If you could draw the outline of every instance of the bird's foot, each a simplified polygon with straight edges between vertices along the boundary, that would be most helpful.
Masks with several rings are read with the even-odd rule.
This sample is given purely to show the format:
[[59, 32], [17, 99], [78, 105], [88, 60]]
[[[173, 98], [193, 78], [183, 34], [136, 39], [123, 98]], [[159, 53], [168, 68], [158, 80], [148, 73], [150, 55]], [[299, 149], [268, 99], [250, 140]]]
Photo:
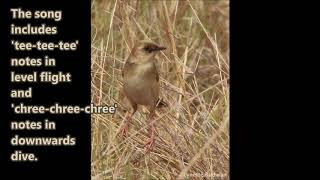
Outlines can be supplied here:
[[155, 138], [153, 134], [149, 139], [148, 141], [144, 146], [145, 151], [148, 152], [151, 150], [155, 143]]
[[128, 137], [128, 124], [126, 123], [121, 130], [122, 137], [124, 138]]

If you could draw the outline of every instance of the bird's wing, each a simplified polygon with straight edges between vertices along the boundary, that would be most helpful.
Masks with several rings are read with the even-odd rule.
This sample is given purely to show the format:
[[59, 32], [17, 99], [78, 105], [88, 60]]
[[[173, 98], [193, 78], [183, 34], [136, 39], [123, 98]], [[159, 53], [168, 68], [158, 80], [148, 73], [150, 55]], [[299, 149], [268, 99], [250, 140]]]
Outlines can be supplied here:
[[151, 86], [152, 96], [154, 105], [156, 105], [157, 101], [159, 97], [160, 89], [159, 79], [159, 75], [155, 64], [154, 63], [154, 68], [155, 68], [153, 72], [153, 77], [154, 79], [155, 77], [156, 81], [153, 79], [153, 81], [151, 81], [152, 85]]

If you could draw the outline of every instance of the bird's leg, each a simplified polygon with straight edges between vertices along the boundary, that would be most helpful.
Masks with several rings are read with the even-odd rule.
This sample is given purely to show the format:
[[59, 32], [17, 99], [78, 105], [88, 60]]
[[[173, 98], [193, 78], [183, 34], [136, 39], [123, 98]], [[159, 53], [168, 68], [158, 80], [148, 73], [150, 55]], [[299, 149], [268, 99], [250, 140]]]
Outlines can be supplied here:
[[148, 152], [153, 146], [155, 142], [155, 124], [154, 119], [155, 111], [153, 107], [153, 110], [150, 111], [150, 123], [148, 131], [150, 136], [148, 141], [145, 145], [144, 147], [145, 147], [146, 152]]
[[125, 121], [123, 126], [121, 130], [121, 133], [124, 138], [128, 136], [128, 130], [130, 122], [132, 118], [132, 113], [130, 112], [126, 112], [125, 117]]
[[128, 131], [130, 123], [132, 119], [132, 117], [136, 111], [137, 109], [137, 105], [133, 105], [132, 104], [133, 108], [131, 112], [130, 111], [126, 112], [125, 117], [125, 121], [123, 126], [121, 130], [121, 133], [124, 138], [127, 137], [128, 137]]

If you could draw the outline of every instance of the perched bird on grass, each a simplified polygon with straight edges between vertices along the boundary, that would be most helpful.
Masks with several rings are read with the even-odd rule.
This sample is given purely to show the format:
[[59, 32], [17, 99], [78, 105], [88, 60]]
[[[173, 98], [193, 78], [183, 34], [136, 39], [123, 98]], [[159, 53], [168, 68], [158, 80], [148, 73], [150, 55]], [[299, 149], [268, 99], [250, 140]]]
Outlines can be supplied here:
[[167, 105], [159, 99], [160, 84], [159, 83], [159, 75], [155, 63], [155, 55], [160, 51], [166, 49], [165, 47], [156, 44], [150, 41], [141, 41], [136, 43], [131, 51], [130, 55], [127, 60], [122, 71], [123, 81], [123, 93], [127, 98], [130, 104], [132, 109], [126, 113], [126, 120], [123, 127], [122, 126], [121, 132], [124, 137], [127, 137], [129, 125], [132, 118], [137, 109], [138, 105], [142, 105], [147, 107], [150, 113], [149, 118], [150, 122], [153, 122], [149, 126], [149, 141], [145, 145], [146, 151], [149, 151], [154, 144], [155, 140], [155, 126], [153, 120], [155, 113], [155, 108]]

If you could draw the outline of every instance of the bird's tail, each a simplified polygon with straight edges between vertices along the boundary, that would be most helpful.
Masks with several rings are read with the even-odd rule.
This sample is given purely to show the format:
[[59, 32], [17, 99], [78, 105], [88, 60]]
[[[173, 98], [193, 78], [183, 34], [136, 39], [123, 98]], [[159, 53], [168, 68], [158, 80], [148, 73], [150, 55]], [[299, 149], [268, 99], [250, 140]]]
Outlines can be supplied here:
[[156, 107], [159, 108], [168, 107], [168, 104], [164, 101], [162, 101], [164, 100], [160, 98], [157, 100]]

